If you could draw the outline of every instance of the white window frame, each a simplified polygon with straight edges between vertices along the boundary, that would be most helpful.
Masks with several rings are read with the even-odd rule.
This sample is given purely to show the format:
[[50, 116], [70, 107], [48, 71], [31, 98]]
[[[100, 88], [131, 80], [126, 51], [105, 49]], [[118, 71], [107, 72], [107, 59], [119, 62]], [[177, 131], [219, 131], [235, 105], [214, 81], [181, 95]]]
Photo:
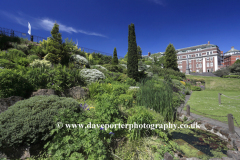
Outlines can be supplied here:
[[211, 51], [210, 54], [211, 55], [214, 53]]
[[201, 62], [201, 59], [199, 59], [199, 62]]
[[213, 60], [213, 57], [210, 57], [210, 60]]
[[191, 64], [190, 63], [189, 68], [191, 68]]
[[207, 55], [209, 55], [209, 52], [207, 52]]
[[202, 66], [202, 64], [199, 64], [200, 69]]
[[209, 63], [207, 63], [207, 67], [209, 67]]
[[202, 56], [201, 52], [200, 54], [199, 52], [199, 56]]
[[198, 54], [196, 54], [196, 57], [198, 57]]
[[196, 64], [196, 68], [198, 68], [198, 64]]
[[210, 63], [211, 67], [213, 67], [213, 62]]
[[188, 55], [188, 58], [191, 58], [191, 55]]
[[191, 60], [189, 60], [189, 63], [191, 63]]
[[209, 61], [209, 57], [207, 57], [207, 61]]
[[198, 62], [198, 59], [196, 59], [196, 62]]

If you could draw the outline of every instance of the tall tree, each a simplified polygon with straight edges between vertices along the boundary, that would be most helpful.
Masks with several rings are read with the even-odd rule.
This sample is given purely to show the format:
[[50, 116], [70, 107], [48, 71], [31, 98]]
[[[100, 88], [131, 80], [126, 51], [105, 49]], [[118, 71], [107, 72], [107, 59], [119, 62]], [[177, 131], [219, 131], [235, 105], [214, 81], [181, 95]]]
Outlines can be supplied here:
[[112, 62], [112, 65], [117, 65], [118, 64], [118, 60], [116, 47], [115, 46], [114, 50]]
[[135, 29], [134, 24], [130, 23], [132, 24], [127, 27], [129, 27], [128, 40], [128, 54], [127, 69], [127, 73], [128, 77], [135, 79], [137, 82], [138, 80], [138, 60], [137, 45], [136, 40]]
[[57, 63], [61, 62], [61, 58], [63, 57], [62, 54], [62, 40], [61, 33], [59, 33], [59, 26], [55, 21], [55, 23], [51, 32], [52, 38], [51, 36], [49, 40], [48, 53], [49, 51], [47, 58], [46, 56], [47, 60], [48, 60], [53, 63], [57, 64]]
[[140, 46], [137, 46], [138, 59], [142, 59], [142, 51]]
[[171, 68], [176, 71], [179, 71], [177, 61], [177, 56], [176, 52], [177, 53], [173, 45], [174, 44], [169, 44], [167, 48], [166, 47], [164, 62], [164, 68]]

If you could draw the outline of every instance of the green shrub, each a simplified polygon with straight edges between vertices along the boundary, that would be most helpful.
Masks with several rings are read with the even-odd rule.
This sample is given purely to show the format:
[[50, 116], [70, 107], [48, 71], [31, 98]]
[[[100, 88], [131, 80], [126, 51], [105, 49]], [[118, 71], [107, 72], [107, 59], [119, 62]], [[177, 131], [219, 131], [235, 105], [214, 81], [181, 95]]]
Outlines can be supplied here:
[[13, 69], [17, 67], [17, 64], [10, 61], [11, 60], [4, 59], [0, 59], [0, 67], [2, 67], [8, 69]]
[[26, 67], [29, 65], [30, 61], [26, 58], [19, 57], [14, 59], [15, 63], [17, 63], [19, 65]]
[[227, 68], [222, 68], [213, 73], [215, 75], [219, 77], [223, 77], [225, 75], [229, 75], [230, 71], [228, 66]]
[[29, 92], [33, 90], [33, 86], [32, 85], [27, 78], [24, 77], [18, 70], [4, 69], [0, 72], [0, 82], [1, 94], [3, 95], [0, 95], [1, 97], [6, 98], [12, 96], [16, 96], [27, 97]]
[[201, 91], [201, 88], [197, 86], [192, 86], [191, 89], [193, 91]]
[[35, 96], [25, 100], [19, 101], [12, 106], [8, 108], [5, 112], [1, 113], [0, 120], [0, 148], [14, 147], [18, 147], [24, 145], [36, 144], [42, 141], [45, 141], [52, 137], [50, 134], [50, 132], [56, 125], [53, 118], [61, 111], [61, 109], [67, 108], [73, 110], [78, 108], [79, 104], [76, 100], [71, 98], [67, 98], [55, 96], [54, 94], [50, 96]]
[[106, 77], [108, 77], [109, 79], [109, 77], [113, 79], [115, 81], [121, 80], [118, 78], [120, 78], [121, 74], [122, 73], [110, 72], [106, 72]]
[[[131, 115], [128, 117], [127, 124], [133, 124], [135, 123], [139, 125], [140, 124], [154, 124], [153, 122], [154, 120], [153, 115], [149, 112], [147, 111], [149, 110], [144, 107], [141, 107], [140, 106], [132, 108], [127, 112]], [[129, 133], [128, 137], [130, 141], [135, 140], [137, 140], [148, 135], [149, 136], [151, 135], [153, 130], [149, 129], [143, 128], [143, 125], [141, 129], [137, 128], [133, 128], [127, 132], [129, 132]]]
[[28, 58], [30, 61], [31, 62], [32, 62], [37, 59], [40, 60], [40, 58], [36, 55], [29, 55]]
[[121, 104], [126, 107], [128, 108], [132, 107], [133, 103], [133, 96], [132, 95], [122, 94], [119, 96], [120, 105]]
[[128, 77], [126, 80], [126, 84], [132, 86], [136, 86], [136, 82], [135, 79], [131, 78]]
[[127, 74], [121, 74], [119, 78], [117, 79], [122, 83], [126, 83], [127, 78], [128, 78]]
[[92, 83], [89, 85], [88, 86], [90, 97], [90, 98], [94, 98], [99, 95], [101, 95], [105, 93], [111, 94], [113, 90], [112, 86], [109, 82], [109, 84], [105, 83], [93, 82], [95, 83]]
[[123, 66], [119, 65], [105, 64], [102, 66], [104, 67], [109, 71], [114, 72], [118, 72], [122, 73], [123, 71]]
[[28, 54], [28, 47], [25, 45], [17, 45], [16, 49], [21, 51], [25, 53], [26, 54]]
[[[109, 128], [107, 129], [104, 125], [102, 128], [101, 124], [123, 124], [122, 115], [118, 108], [118, 101], [116, 97], [108, 94], [104, 94], [99, 96], [97, 100], [97, 104], [93, 110], [85, 110], [82, 115], [75, 114], [70, 110], [65, 110], [61, 112], [59, 118], [54, 122], [60, 122], [70, 124], [84, 124], [86, 127], [90, 122], [92, 125], [91, 129], [56, 129], [52, 131], [52, 134], [56, 134], [51, 142], [50, 142], [45, 146], [48, 148], [48, 152], [51, 153], [53, 159], [57, 159], [62, 160], [67, 159], [71, 156], [71, 159], [80, 159], [80, 157], [84, 157], [84, 159], [113, 159], [113, 155], [111, 154], [110, 145], [112, 139], [115, 138], [121, 137], [123, 130], [118, 128]], [[101, 125], [93, 127], [93, 123]]]
[[230, 72], [232, 73], [236, 73], [240, 74], [240, 63], [234, 63], [233, 65], [229, 67]]
[[144, 63], [147, 65], [152, 65], [154, 63], [151, 61], [145, 61]]
[[223, 76], [223, 78], [240, 78], [240, 76], [238, 75], [227, 75]]
[[158, 76], [162, 76], [167, 75], [165, 74], [172, 75], [178, 77], [180, 77], [184, 79], [186, 78], [185, 73], [179, 72], [172, 69], [161, 68], [155, 65], [152, 65], [150, 69], [149, 67], [149, 71], [153, 73], [154, 74], [158, 74]]
[[118, 85], [114, 85], [113, 88], [113, 93], [115, 96], [119, 96], [121, 94], [126, 94], [126, 90], [128, 89], [128, 86], [120, 84]]
[[125, 92], [127, 93], [125, 94], [132, 95], [133, 98], [136, 99], [137, 94], [139, 91], [139, 89], [137, 88], [131, 88], [133, 89], [129, 89]]
[[25, 57], [26, 59], [27, 56], [23, 51], [15, 49], [8, 49], [8, 54], [10, 55], [11, 59], [14, 59], [16, 57]]
[[171, 80], [172, 79], [176, 79], [180, 81], [184, 80], [180, 77], [172, 75], [170, 75]]

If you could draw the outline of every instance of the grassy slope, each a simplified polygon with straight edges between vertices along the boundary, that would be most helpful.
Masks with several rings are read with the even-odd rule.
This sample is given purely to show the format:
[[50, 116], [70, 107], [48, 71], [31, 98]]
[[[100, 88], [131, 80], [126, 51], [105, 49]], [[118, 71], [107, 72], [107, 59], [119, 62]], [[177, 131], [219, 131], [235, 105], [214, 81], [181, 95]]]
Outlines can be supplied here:
[[[192, 108], [198, 111], [202, 112], [206, 114], [221, 116], [226, 116], [231, 113], [234, 117], [239, 125], [240, 125], [240, 96], [233, 99], [228, 98], [224, 96], [221, 96], [221, 105], [219, 105], [218, 100], [218, 93], [221, 93], [227, 96], [232, 97], [240, 95], [240, 79], [235, 79], [225, 78], [215, 77], [193, 76], [187, 76], [187, 78], [198, 78], [205, 79], [206, 85], [206, 90], [202, 91], [194, 91], [191, 96], [190, 100], [186, 103]], [[216, 117], [202, 114], [193, 110], [191, 110], [191, 112], [199, 115], [203, 115], [206, 117], [218, 120], [222, 122], [227, 123], [227, 117]], [[234, 126], [237, 126], [236, 122]], [[186, 110], [186, 107], [183, 109]]]

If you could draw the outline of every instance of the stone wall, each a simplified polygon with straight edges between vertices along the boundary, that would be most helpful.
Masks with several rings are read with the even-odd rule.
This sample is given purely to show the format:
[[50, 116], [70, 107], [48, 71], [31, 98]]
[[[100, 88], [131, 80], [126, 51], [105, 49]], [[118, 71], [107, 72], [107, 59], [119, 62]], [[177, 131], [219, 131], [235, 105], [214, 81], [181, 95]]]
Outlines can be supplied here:
[[24, 98], [22, 97], [16, 96], [12, 96], [8, 98], [0, 98], [0, 114], [6, 110], [9, 109], [7, 108], [15, 104], [17, 101], [24, 100]]

